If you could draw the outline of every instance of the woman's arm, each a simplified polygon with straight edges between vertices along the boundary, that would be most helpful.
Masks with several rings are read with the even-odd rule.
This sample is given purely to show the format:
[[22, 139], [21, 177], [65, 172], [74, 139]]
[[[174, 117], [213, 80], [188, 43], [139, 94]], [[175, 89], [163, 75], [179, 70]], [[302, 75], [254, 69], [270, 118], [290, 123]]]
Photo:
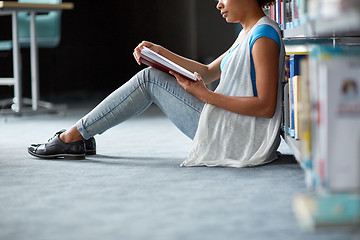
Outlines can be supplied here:
[[211, 63], [207, 65], [185, 58], [174, 53], [159, 45], [154, 44], [150, 42], [144, 41], [135, 48], [134, 53], [134, 57], [140, 66], [140, 54], [141, 50], [144, 46], [149, 48], [154, 51], [168, 59], [183, 67], [191, 72], [196, 72], [200, 73], [205, 83], [207, 84], [219, 78], [221, 73], [220, 68], [220, 64], [222, 59], [225, 55], [225, 53], [219, 57]]
[[279, 49], [276, 42], [268, 38], [262, 37], [255, 41], [252, 51], [256, 76], [256, 83], [258, 95], [257, 97], [237, 97], [224, 95], [212, 92], [206, 88], [202, 82], [201, 78], [198, 74], [199, 82], [194, 82], [190, 81], [174, 73], [172, 73], [177, 79], [181, 86], [204, 102], [214, 105], [235, 113], [250, 116], [270, 118], [274, 115], [276, 109], [277, 95], [278, 79]]

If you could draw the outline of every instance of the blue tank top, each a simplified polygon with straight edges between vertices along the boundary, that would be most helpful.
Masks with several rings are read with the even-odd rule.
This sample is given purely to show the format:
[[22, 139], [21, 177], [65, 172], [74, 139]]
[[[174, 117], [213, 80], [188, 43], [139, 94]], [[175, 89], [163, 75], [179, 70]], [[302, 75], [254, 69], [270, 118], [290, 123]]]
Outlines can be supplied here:
[[[251, 51], [254, 43], [256, 40], [262, 37], [266, 37], [271, 39], [275, 41], [278, 45], [279, 49], [279, 53], [281, 44], [279, 36], [277, 32], [272, 26], [266, 24], [262, 24], [264, 25], [257, 26], [250, 37], [249, 45], [250, 53], [250, 72], [252, 84], [253, 86], [254, 96], [257, 96], [256, 81], [255, 71], [254, 64]], [[234, 51], [239, 45], [239, 43], [236, 47], [229, 51], [226, 55], [222, 60], [220, 66], [221, 70], [222, 70], [225, 64], [230, 57]]]

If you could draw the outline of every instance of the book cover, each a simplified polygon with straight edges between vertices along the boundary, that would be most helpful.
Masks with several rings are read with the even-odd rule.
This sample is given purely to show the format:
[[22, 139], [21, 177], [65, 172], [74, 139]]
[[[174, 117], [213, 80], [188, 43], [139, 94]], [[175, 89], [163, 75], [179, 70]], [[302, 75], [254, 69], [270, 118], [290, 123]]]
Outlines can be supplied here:
[[299, 25], [304, 24], [308, 21], [307, 11], [307, 7], [308, 1], [306, 0], [297, 0], [298, 4], [297, 3], [298, 7], [298, 15], [299, 13], [298, 19], [299, 19], [298, 21]]
[[313, 49], [310, 54], [308, 65], [309, 71], [309, 90], [311, 125], [311, 154], [313, 174], [313, 181], [314, 185], [317, 189], [322, 190], [326, 188], [325, 171], [325, 160], [321, 153], [321, 145], [319, 126], [321, 121], [320, 116], [320, 107], [319, 92], [322, 87], [319, 82], [320, 75], [319, 73], [320, 65], [327, 61], [331, 60], [333, 58], [356, 53], [353, 47], [351, 52], [345, 51], [345, 49], [336, 47], [335, 48], [328, 46], [318, 46]]
[[280, 14], [279, 12], [280, 16], [280, 28], [283, 30], [285, 26], [285, 10], [286, 12], [285, 6], [286, 2], [285, 1], [287, 0], [280, 0]]
[[289, 124], [289, 92], [289, 88], [288, 84], [290, 83], [286, 83], [284, 86], [284, 104], [283, 121], [283, 130], [285, 134], [288, 134]]
[[299, 91], [300, 87], [299, 86], [301, 81], [301, 77], [299, 76], [294, 76], [292, 79], [293, 85], [293, 89], [294, 107], [294, 138], [298, 140], [299, 138], [299, 110], [300, 112], [299, 105], [301, 100]]
[[148, 48], [144, 47], [141, 52], [141, 56], [140, 59], [141, 63], [145, 64], [145, 65], [153, 67], [168, 73], [170, 70], [175, 72], [190, 80], [194, 81], [198, 81], [194, 74], [189, 71], [157, 53], [153, 51]]
[[323, 174], [325, 190], [332, 192], [360, 192], [360, 84], [360, 58], [341, 56], [322, 62], [319, 67], [319, 103], [319, 155], [320, 161], [323, 161]]
[[290, 78], [292, 78], [294, 76], [300, 75], [300, 61], [308, 55], [304, 54], [293, 54], [291, 55], [290, 56], [289, 62], [290, 68]]
[[311, 124], [311, 154], [313, 173], [313, 182], [315, 187], [319, 189], [324, 189], [325, 180], [324, 165], [324, 159], [321, 157], [319, 147], [320, 149], [319, 138], [319, 124], [320, 120], [319, 115], [319, 93], [320, 89], [319, 78], [319, 72], [320, 64], [337, 56], [340, 56], [344, 54], [343, 49], [330, 47], [326, 46], [318, 46], [313, 49], [310, 54], [308, 66], [309, 68], [309, 91]]
[[306, 3], [306, 14], [309, 20], [315, 20], [320, 18], [321, 17], [320, 14], [321, 6], [320, 8], [321, 1], [317, 0], [307, 0]]
[[293, 26], [293, 1], [291, 0], [284, 0], [284, 28], [287, 29], [292, 28]]
[[308, 58], [304, 58], [301, 62], [301, 80], [299, 86], [299, 92], [300, 96], [299, 103], [299, 138], [301, 139], [300, 144], [300, 161], [301, 165], [305, 172], [305, 182], [308, 188], [314, 188], [314, 182], [312, 162], [311, 153], [311, 144], [312, 140], [311, 131], [311, 105], [310, 101], [309, 76], [309, 62]]
[[275, 7], [276, 6], [272, 5], [270, 7], [270, 18], [275, 21], [276, 21], [276, 17], [275, 16], [276, 13], [275, 10], [276, 12]]
[[294, 102], [293, 85], [293, 78], [290, 78], [289, 81], [289, 126], [288, 133], [291, 137], [295, 137], [295, 133], [294, 124], [295, 126], [294, 119]]
[[293, 16], [292, 14], [293, 18], [292, 16], [293, 27], [298, 26], [299, 24], [299, 0], [292, 0], [292, 10]]
[[282, 10], [282, 0], [276, 0], [276, 9], [277, 13], [276, 14], [276, 18], [280, 28], [282, 29], [282, 14], [281, 16]]
[[294, 109], [295, 111], [294, 104], [294, 89], [293, 78], [298, 75], [300, 75], [300, 61], [308, 55], [301, 54], [297, 55], [298, 54], [293, 54], [289, 56], [290, 73], [290, 77], [289, 82], [290, 82], [289, 86], [290, 86], [289, 92], [290, 100], [290, 127], [289, 132], [291, 136], [295, 138], [295, 114]]

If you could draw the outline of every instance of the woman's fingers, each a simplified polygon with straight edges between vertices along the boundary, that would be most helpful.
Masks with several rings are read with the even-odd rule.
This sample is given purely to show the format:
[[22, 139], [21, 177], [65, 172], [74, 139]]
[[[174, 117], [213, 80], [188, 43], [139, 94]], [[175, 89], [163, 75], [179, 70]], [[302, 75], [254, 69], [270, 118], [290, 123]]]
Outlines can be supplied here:
[[144, 41], [140, 43], [139, 43], [137, 47], [134, 50], [133, 54], [136, 61], [139, 65], [141, 64], [140, 59], [141, 51], [144, 46]]
[[135, 59], [140, 66], [141, 62], [140, 59], [141, 54], [141, 50], [145, 47], [150, 48], [154, 46], [154, 44], [150, 42], [144, 41], [142, 41], [142, 42], [138, 44], [136, 48], [134, 50], [133, 54]]
[[133, 55], [136, 61], [140, 66], [141, 62], [140, 64], [140, 58], [135, 50], [134, 49]]
[[190, 86], [191, 86], [192, 82], [192, 81], [185, 78], [179, 74], [175, 72], [171, 71], [169, 73], [174, 76], [179, 84], [180, 85], [187, 91], [188, 91]]
[[202, 81], [201, 75], [197, 72], [194, 72], [195, 77], [199, 80]]
[[182, 87], [188, 92], [192, 94], [196, 97], [202, 101], [206, 102], [206, 96], [209, 91], [203, 81], [200, 75], [201, 74], [195, 73], [195, 75], [198, 80], [199, 81], [194, 81], [187, 79], [180, 75], [172, 71], [168, 72], [173, 75], [176, 79], [179, 85]]
[[141, 64], [140, 60], [140, 56], [141, 48], [140, 50], [138, 45], [134, 50], [133, 55], [136, 61], [139, 65]]
[[170, 74], [174, 76], [177, 80], [182, 82], [186, 81], [182, 76], [177, 73], [173, 71], [169, 71]]
[[178, 74], [172, 71], [169, 71], [169, 74], [173, 75], [176, 79], [181, 86], [183, 84], [180, 84], [182, 81], [181, 76]]

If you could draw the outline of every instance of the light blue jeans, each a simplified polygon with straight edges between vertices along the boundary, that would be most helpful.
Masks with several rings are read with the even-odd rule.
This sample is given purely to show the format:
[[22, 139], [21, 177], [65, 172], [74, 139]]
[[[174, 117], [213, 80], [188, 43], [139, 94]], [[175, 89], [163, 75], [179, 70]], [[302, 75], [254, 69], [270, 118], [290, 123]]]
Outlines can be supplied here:
[[180, 130], [190, 138], [193, 139], [197, 129], [199, 119], [204, 103], [186, 91], [179, 85], [174, 77], [169, 74], [154, 68], [149, 67], [139, 72], [123, 85], [112, 93], [90, 112], [76, 123], [76, 127], [84, 138], [88, 139], [91, 137], [104, 132], [112, 127], [140, 114], [148, 108], [154, 102], [176, 126]]

